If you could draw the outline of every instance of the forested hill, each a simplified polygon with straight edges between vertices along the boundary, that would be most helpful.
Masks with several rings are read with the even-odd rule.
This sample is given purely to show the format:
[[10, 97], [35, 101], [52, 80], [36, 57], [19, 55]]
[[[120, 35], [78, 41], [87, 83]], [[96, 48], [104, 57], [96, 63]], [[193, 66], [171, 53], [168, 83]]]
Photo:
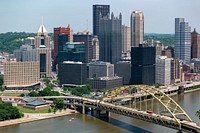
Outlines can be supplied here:
[[0, 52], [7, 52], [12, 53], [13, 51], [13, 50], [17, 49], [22, 45], [24, 44], [24, 39], [28, 37], [33, 37], [36, 35], [33, 33], [17, 32], [9, 32], [7, 33], [1, 33], [0, 36]]
[[158, 40], [166, 46], [174, 46], [175, 40], [175, 35], [173, 34], [164, 34], [150, 33], [146, 33], [144, 39], [144, 40], [153, 39], [154, 40]]
[[[34, 37], [35, 35], [35, 33], [16, 32], [9, 32], [7, 33], [0, 33], [0, 52], [6, 52], [13, 53], [13, 50], [17, 49], [22, 45], [24, 44], [24, 39], [28, 37]], [[145, 34], [145, 36], [144, 40], [150, 39], [157, 40], [161, 41], [164, 45], [169, 46], [175, 45], [174, 44], [174, 34], [161, 34], [147, 33], [149, 34]], [[53, 37], [53, 33], [50, 33], [49, 36]]]

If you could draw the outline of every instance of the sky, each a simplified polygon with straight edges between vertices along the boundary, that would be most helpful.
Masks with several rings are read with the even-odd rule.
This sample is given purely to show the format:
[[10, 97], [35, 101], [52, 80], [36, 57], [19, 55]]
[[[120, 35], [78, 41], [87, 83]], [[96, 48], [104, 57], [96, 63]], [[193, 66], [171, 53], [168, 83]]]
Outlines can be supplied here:
[[120, 11], [122, 13], [123, 21], [122, 23], [130, 27], [130, 19], [131, 13], [135, 10], [139, 10], [143, 11], [144, 15], [145, 27], [144, 26], [145, 33], [174, 33], [174, 28], [175, 18], [183, 17], [188, 22], [192, 29], [196, 28], [197, 32], [200, 31], [200, 19], [199, 15], [200, 11], [199, 4], [200, 6], [200, 0], [0, 0], [0, 33], [9, 32], [37, 32], [39, 27], [42, 22], [42, 18], [43, 16], [45, 26], [48, 32], [53, 32], [53, 27], [63, 27], [69, 24], [75, 32], [82, 31], [89, 29], [89, 31], [92, 31], [92, 5], [97, 4], [110, 4], [111, 10], [115, 15], [119, 15]]

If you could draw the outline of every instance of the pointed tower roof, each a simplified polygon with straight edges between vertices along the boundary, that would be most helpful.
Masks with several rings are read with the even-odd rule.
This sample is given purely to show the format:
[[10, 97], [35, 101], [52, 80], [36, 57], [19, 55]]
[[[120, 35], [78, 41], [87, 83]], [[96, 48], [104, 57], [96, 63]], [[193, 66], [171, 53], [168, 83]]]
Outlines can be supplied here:
[[38, 33], [42, 34], [40, 33], [48, 33], [44, 25], [42, 25], [44, 24], [40, 25], [38, 32]]

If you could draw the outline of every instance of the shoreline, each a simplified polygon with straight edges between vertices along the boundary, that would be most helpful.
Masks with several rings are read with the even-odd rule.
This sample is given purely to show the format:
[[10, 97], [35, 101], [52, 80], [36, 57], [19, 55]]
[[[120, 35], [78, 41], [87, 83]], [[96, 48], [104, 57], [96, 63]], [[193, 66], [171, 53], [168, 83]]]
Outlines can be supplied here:
[[71, 115], [77, 113], [77, 112], [73, 110], [68, 109], [65, 111], [58, 111], [54, 114], [55, 113], [43, 113], [45, 114], [41, 113], [24, 113], [24, 117], [17, 119], [12, 120], [8, 120], [0, 122], [0, 128], [14, 125], [22, 124], [31, 122], [43, 120], [48, 119], [60, 117], [65, 116]]
[[187, 93], [196, 91], [200, 90], [200, 88], [196, 88], [198, 89], [193, 89], [184, 91], [184, 93]]

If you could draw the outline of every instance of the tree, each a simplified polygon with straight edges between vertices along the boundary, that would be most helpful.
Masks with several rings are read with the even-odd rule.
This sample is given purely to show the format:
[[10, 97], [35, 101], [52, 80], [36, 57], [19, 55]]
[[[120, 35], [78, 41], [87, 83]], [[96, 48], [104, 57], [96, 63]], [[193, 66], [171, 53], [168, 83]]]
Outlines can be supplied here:
[[195, 115], [200, 119], [200, 110], [198, 110]]
[[20, 97], [24, 97], [25, 95], [26, 94], [22, 93], [21, 92]]
[[137, 88], [133, 87], [135, 88], [132, 88], [131, 93], [136, 93], [137, 92]]
[[4, 78], [3, 75], [0, 75], [0, 86], [2, 86], [4, 82]]
[[55, 108], [60, 110], [63, 109], [64, 105], [64, 100], [62, 99], [57, 99], [59, 98], [56, 99], [53, 101], [54, 107]]
[[33, 91], [29, 93], [30, 98], [31, 97], [36, 97], [40, 95], [37, 93], [38, 92]]

